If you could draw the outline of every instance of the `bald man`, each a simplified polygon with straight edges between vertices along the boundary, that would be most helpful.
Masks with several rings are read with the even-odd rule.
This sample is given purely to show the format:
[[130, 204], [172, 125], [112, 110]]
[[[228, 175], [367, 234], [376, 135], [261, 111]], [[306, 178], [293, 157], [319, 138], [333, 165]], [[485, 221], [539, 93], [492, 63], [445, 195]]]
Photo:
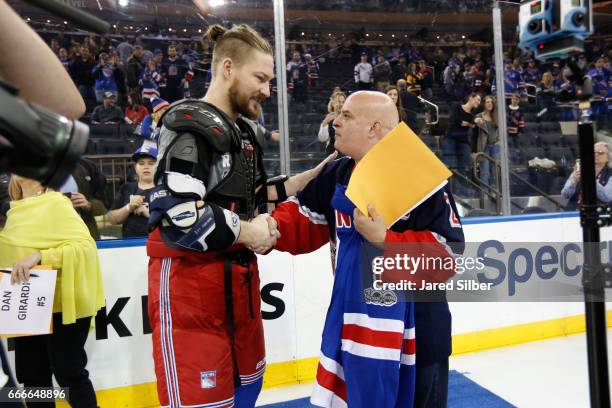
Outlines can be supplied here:
[[[308, 253], [329, 242], [331, 246], [334, 284], [323, 333], [319, 365], [311, 403], [323, 407], [368, 407], [372, 406], [395, 407], [445, 407], [450, 349], [450, 315], [446, 301], [416, 305], [397, 299], [394, 293], [369, 287], [363, 288], [360, 271], [363, 242], [376, 244], [406, 242], [424, 242], [442, 248], [446, 242], [464, 242], [463, 233], [452, 196], [446, 188], [440, 190], [388, 229], [373, 207], [366, 216], [344, 195], [354, 167], [399, 121], [397, 110], [392, 100], [383, 93], [363, 91], [349, 95], [333, 125], [336, 132], [335, 148], [346, 156], [327, 164], [321, 173], [310, 182], [302, 192], [279, 205], [272, 215], [281, 234], [275, 249], [296, 254]], [[415, 317], [416, 321], [416, 341], [419, 345], [419, 353], [415, 355]]]

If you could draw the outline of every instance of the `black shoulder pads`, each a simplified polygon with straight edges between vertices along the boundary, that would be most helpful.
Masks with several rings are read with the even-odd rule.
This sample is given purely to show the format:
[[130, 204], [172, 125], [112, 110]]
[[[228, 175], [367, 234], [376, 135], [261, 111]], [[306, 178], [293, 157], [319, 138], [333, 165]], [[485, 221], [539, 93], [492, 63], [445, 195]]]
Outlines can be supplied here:
[[187, 132], [206, 139], [206, 143], [214, 149], [220, 152], [226, 152], [230, 151], [235, 132], [232, 128], [234, 125], [225, 118], [223, 114], [210, 105], [202, 101], [196, 100], [186, 100], [171, 107], [162, 118], [163, 124], [167, 129], [180, 133]]

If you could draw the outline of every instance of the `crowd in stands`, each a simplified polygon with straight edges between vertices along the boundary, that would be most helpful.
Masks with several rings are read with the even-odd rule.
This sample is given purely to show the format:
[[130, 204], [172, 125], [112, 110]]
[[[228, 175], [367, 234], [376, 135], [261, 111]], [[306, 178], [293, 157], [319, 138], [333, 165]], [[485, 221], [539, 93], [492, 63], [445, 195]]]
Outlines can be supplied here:
[[[291, 145], [297, 151], [320, 140], [319, 157], [333, 146], [333, 120], [338, 112], [338, 106], [348, 93], [363, 88], [388, 93], [397, 104], [402, 119], [418, 134], [426, 132], [439, 137], [431, 146], [449, 166], [467, 178], [474, 177], [474, 168], [484, 186], [495, 186], [497, 175], [491, 161], [476, 161], [475, 154], [482, 153], [496, 160], [500, 157], [497, 117], [496, 84], [493, 48], [486, 44], [456, 42], [456, 33], [444, 34], [431, 45], [407, 41], [373, 42], [364, 37], [323, 37], [325, 40], [287, 41], [287, 84], [290, 95], [290, 112], [301, 112], [291, 116], [290, 136], [293, 143], [296, 135], [309, 138], [310, 143]], [[129, 134], [144, 122], [141, 132], [145, 137], [151, 130], [153, 106], [163, 102], [163, 106], [186, 97], [203, 97], [210, 80], [211, 45], [204, 40], [178, 41], [138, 38], [109, 39], [105, 37], [59, 35], [46, 39], [75, 81], [88, 106], [87, 120], [92, 124], [120, 124], [129, 128]], [[576, 107], [568, 103], [575, 100], [579, 85], [577, 80], [586, 74], [593, 80], [596, 101], [592, 110], [602, 129], [609, 126], [612, 103], [612, 48], [610, 40], [601, 37], [587, 43], [584, 53], [569, 60], [542, 63], [517, 48], [507, 49], [504, 55], [504, 85], [509, 148], [525, 163], [534, 157], [531, 153], [546, 154], [532, 129], [535, 124], [576, 120]], [[421, 115], [429, 119], [429, 110], [419, 102], [419, 96], [440, 105], [443, 119], [433, 130], [418, 120]], [[263, 107], [266, 128], [275, 129], [276, 104], [274, 95]], [[565, 178], [572, 169], [574, 152], [567, 157], [561, 176]], [[274, 80], [270, 86], [275, 93], [277, 85]], [[131, 144], [129, 153], [139, 146]], [[458, 188], [459, 195], [469, 193]]]

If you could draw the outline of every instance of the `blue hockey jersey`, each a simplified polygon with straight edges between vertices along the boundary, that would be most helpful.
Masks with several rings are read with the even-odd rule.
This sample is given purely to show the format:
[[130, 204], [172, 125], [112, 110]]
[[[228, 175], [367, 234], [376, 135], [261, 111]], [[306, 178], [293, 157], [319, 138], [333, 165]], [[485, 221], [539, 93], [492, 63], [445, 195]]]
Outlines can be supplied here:
[[[423, 303], [423, 334], [420, 338], [418, 320], [415, 327], [415, 306], [412, 302], [399, 300], [383, 302], [364, 296], [371, 288], [363, 287], [360, 271], [363, 253], [362, 246], [366, 242], [353, 226], [354, 205], [344, 194], [355, 164], [353, 160], [345, 157], [327, 164], [321, 173], [299, 194], [280, 204], [273, 213], [281, 233], [276, 249], [296, 254], [311, 252], [328, 242], [331, 243], [334, 272], [334, 283], [322, 337], [321, 352], [311, 404], [324, 407], [412, 407], [414, 399], [416, 347], [430, 357], [438, 354], [448, 356], [450, 352], [450, 315], [446, 302], [434, 304], [432, 309]], [[434, 194], [410, 213], [405, 215], [388, 230], [385, 242], [427, 242], [447, 249], [446, 242], [463, 241], [462, 229], [451, 194], [446, 188]]]

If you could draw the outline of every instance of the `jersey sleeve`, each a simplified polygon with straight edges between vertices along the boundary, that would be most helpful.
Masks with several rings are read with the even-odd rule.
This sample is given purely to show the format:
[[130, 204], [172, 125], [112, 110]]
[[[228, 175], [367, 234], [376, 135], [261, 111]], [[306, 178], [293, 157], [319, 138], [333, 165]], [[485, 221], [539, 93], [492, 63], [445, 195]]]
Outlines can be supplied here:
[[[464, 243], [464, 236], [461, 223], [451, 194], [446, 187], [436, 193], [413, 211], [410, 215], [419, 221], [412, 229], [403, 228], [401, 221], [395, 224], [387, 233], [385, 239], [385, 257], [393, 257], [397, 254], [406, 254], [415, 258], [423, 256], [433, 259], [450, 260], [453, 264], [432, 262], [428, 263], [427, 267], [421, 269], [421, 273], [415, 276], [419, 281], [424, 280], [432, 282], [444, 282], [455, 274], [454, 258], [463, 253]], [[410, 245], [400, 245], [401, 242]]]
[[329, 242], [330, 230], [326, 214], [329, 210], [331, 199], [335, 185], [335, 161], [326, 165], [322, 172], [306, 186], [304, 190], [295, 197], [291, 197], [280, 205], [273, 211], [272, 216], [276, 220], [281, 237], [277, 243], [275, 249], [297, 255], [311, 252]]

